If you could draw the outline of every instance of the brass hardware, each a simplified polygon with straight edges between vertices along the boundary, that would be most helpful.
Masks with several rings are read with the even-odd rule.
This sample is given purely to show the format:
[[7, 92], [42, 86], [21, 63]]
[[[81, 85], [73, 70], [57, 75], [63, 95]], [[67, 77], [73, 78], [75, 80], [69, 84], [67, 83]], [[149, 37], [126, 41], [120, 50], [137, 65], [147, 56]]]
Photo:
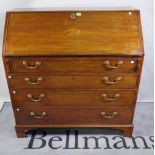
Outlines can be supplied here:
[[115, 69], [119, 67], [123, 64], [123, 61], [118, 61], [116, 65], [115, 66], [111, 66], [110, 63], [110, 61], [106, 60], [105, 62], [104, 60], [105, 69]]
[[14, 90], [11, 92], [14, 94], [16, 94], [16, 91]]
[[127, 13], [130, 15], [132, 15], [132, 12]]
[[46, 116], [48, 114], [46, 112], [42, 112], [42, 114], [40, 116], [35, 114], [35, 112], [30, 112], [30, 116], [34, 117], [32, 118], [40, 119]]
[[105, 100], [109, 101], [113, 101], [119, 98], [120, 96], [120, 94], [114, 94], [116, 95], [112, 98], [110, 98], [106, 95], [108, 94], [103, 93], [102, 96], [102, 98], [103, 96]]
[[132, 65], [134, 62], [135, 61], [131, 61]]
[[40, 83], [40, 81], [44, 80], [43, 79], [42, 77], [38, 77], [36, 81], [32, 82], [34, 81], [31, 81], [31, 79], [27, 77], [26, 77], [23, 79], [29, 83], [29, 84], [36, 85]]
[[9, 79], [11, 79], [11, 76], [8, 76]]
[[40, 66], [42, 63], [43, 62], [36, 61], [35, 64], [30, 66], [26, 61], [23, 61], [23, 66], [24, 66], [28, 69], [37, 69], [39, 65]]
[[73, 12], [70, 16], [71, 19], [75, 19], [76, 18], [76, 14], [74, 13]]
[[17, 112], [21, 110], [19, 109], [18, 107], [16, 110]]
[[102, 117], [107, 119], [111, 119], [115, 117], [117, 114], [118, 116], [118, 112], [113, 112], [111, 115], [106, 113], [107, 112], [101, 112]]
[[81, 16], [82, 15], [79, 11], [78, 13], [77, 11], [76, 16]]
[[41, 101], [41, 100], [45, 95], [44, 94], [40, 94], [37, 98], [34, 98], [32, 94], [27, 94], [27, 97], [31, 99], [33, 102], [37, 102]]
[[109, 81], [109, 78], [106, 76], [101, 79], [106, 83], [106, 84], [111, 85], [118, 83], [118, 81], [119, 81], [123, 78], [121, 76], [117, 77], [114, 81]]
[[70, 18], [72, 19], [76, 19], [74, 18], [79, 17], [83, 14], [79, 12], [75, 13], [71, 13]]

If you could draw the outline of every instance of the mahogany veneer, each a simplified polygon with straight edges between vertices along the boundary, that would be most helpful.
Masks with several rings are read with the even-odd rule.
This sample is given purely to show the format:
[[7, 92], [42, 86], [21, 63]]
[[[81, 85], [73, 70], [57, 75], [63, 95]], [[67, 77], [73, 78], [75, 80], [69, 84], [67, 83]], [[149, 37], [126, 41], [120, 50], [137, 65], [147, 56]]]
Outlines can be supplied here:
[[26, 131], [35, 128], [64, 128], [85, 127], [114, 128], [123, 131], [125, 136], [132, 136], [134, 111], [136, 103], [142, 68], [144, 54], [142, 32], [140, 18], [140, 14], [138, 10], [125, 10], [123, 11], [65, 11], [11, 12], [7, 12], [6, 17], [3, 51], [3, 57], [6, 75], [16, 122], [16, 131], [18, 137], [23, 137]]

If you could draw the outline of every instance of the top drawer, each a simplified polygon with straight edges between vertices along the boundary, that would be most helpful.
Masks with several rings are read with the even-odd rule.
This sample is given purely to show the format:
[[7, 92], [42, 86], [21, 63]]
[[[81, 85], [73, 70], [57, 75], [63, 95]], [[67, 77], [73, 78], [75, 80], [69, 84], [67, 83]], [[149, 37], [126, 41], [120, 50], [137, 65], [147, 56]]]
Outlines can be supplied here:
[[20, 58], [15, 59], [11, 59], [9, 62], [10, 70], [11, 73], [56, 73], [83, 73], [94, 72], [98, 73], [109, 72], [131, 73], [132, 73], [136, 72], [137, 64], [137, 59], [135, 58], [110, 58], [106, 57], [102, 58], [86, 57], [71, 58], [61, 57], [57, 58], [53, 57], [49, 58], [45, 57], [46, 58], [26, 58], [22, 57], [19, 59]]

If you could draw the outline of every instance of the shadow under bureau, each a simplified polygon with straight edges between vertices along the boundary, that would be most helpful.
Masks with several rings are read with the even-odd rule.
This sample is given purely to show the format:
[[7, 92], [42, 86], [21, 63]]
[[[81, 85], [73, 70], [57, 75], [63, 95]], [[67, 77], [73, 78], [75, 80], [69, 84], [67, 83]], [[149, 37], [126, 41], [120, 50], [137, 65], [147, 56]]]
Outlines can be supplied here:
[[3, 51], [3, 57], [6, 75], [12, 103], [16, 124], [17, 137], [23, 137], [25, 132], [31, 129], [44, 128], [81, 128], [85, 127], [109, 128], [117, 129], [123, 131], [124, 136], [131, 136], [133, 128], [133, 118], [140, 80], [144, 54], [142, 32], [140, 18], [140, 14], [138, 10], [123, 10], [119, 11], [68, 11], [16, 12], [7, 12], [6, 17]]

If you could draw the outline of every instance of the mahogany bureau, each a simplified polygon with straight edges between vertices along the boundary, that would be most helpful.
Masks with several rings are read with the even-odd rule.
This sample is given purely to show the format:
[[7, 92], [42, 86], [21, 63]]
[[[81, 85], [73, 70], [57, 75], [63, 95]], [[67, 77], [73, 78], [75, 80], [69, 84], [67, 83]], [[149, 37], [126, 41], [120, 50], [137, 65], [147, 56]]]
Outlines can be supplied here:
[[3, 51], [3, 57], [6, 75], [12, 103], [16, 124], [17, 137], [24, 137], [26, 131], [38, 128], [88, 128], [92, 127], [103, 128], [111, 128], [123, 131], [124, 136], [131, 136], [133, 129], [133, 118], [137, 97], [141, 74], [144, 54], [142, 31], [140, 19], [140, 14], [138, 10], [123, 10], [119, 11], [47, 11], [37, 12], [33, 11], [29, 12], [7, 12], [6, 17]]

